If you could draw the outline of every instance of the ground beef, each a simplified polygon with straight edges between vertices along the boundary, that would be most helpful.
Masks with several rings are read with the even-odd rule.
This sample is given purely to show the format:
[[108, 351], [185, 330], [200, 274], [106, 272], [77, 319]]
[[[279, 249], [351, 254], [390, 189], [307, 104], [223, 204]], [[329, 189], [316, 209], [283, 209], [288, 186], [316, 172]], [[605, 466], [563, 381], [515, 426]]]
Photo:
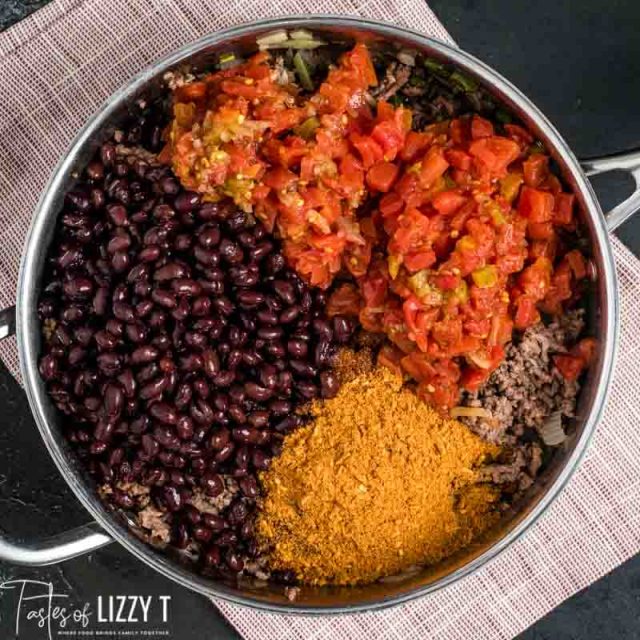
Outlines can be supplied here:
[[574, 344], [584, 327], [583, 311], [572, 311], [546, 325], [542, 322], [524, 332], [521, 338], [513, 342], [508, 348], [504, 362], [493, 374], [487, 383], [478, 392], [465, 394], [462, 403], [467, 406], [484, 408], [490, 412], [491, 418], [461, 418], [473, 431], [490, 442], [515, 445], [520, 437], [529, 429], [539, 432], [550, 415], [557, 411], [568, 418], [574, 416], [578, 384], [565, 380], [554, 366], [552, 354], [566, 351]]
[[411, 75], [412, 68], [399, 62], [393, 61], [386, 68], [384, 77], [377, 87], [371, 91], [371, 95], [377, 100], [382, 100], [387, 101], [406, 85]]

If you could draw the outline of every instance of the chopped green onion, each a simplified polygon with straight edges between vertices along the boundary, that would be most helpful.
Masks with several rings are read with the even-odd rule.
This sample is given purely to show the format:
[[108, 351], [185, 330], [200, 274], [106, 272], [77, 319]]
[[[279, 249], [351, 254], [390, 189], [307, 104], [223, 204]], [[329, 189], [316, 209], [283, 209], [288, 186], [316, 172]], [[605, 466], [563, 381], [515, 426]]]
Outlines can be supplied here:
[[234, 61], [236, 57], [234, 53], [230, 52], [228, 52], [220, 55], [219, 60], [219, 64], [223, 64]]
[[321, 40], [299, 39], [291, 40], [286, 40], [272, 43], [262, 44], [259, 45], [260, 50], [281, 49], [289, 48], [302, 50], [303, 49], [314, 49], [327, 43]]
[[294, 56], [293, 61], [300, 83], [304, 89], [311, 91], [315, 88], [312, 80], [307, 66], [299, 50]]
[[474, 91], [478, 88], [478, 83], [473, 79], [456, 70], [451, 74], [450, 79], [459, 86], [465, 91], [469, 92]]
[[291, 39], [313, 39], [313, 34], [309, 31], [302, 29], [299, 29], [291, 31], [290, 36]]
[[307, 119], [294, 129], [294, 133], [304, 139], [308, 140], [312, 138], [315, 132], [320, 125], [320, 121], [315, 117], [311, 117]]
[[281, 43], [288, 39], [287, 33], [284, 29], [280, 29], [269, 33], [256, 39], [256, 42], [260, 48], [270, 45]]
[[502, 108], [498, 108], [495, 113], [496, 120], [504, 124], [508, 124], [512, 122], [512, 118], [511, 114]]
[[443, 64], [431, 58], [425, 58], [424, 62], [424, 66], [429, 70], [434, 73], [441, 75], [446, 75], [446, 70]]
[[326, 45], [326, 42], [318, 39], [303, 39], [299, 38], [297, 39], [291, 39], [286, 43], [288, 47], [295, 49], [314, 49], [320, 46]]

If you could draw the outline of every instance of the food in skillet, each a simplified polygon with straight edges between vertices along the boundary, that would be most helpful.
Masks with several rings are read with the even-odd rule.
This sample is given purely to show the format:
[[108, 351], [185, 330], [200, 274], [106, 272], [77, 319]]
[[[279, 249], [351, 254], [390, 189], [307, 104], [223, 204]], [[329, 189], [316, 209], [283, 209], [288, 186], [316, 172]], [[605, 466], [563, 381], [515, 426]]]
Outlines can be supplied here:
[[247, 60], [223, 55], [218, 68], [197, 77], [177, 73], [168, 78], [170, 99], [140, 104], [127, 125], [103, 146], [66, 199], [39, 308], [45, 339], [40, 369], [52, 399], [64, 414], [63, 429], [109, 504], [124, 513], [140, 534], [217, 576], [345, 584], [371, 581], [422, 563], [435, 563], [480, 536], [537, 477], [546, 451], [564, 440], [563, 416], [572, 416], [580, 377], [592, 357], [594, 340], [583, 336], [581, 300], [591, 270], [571, 195], [565, 191], [535, 137], [503, 113], [469, 78], [413, 53], [324, 46], [309, 34], [281, 32], [258, 42], [262, 51]]

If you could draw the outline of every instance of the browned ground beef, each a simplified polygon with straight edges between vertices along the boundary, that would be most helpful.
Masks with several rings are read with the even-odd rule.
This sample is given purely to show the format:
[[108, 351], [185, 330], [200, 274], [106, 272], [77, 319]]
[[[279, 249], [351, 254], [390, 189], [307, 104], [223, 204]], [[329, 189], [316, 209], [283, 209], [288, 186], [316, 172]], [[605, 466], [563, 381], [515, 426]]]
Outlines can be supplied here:
[[549, 416], [557, 412], [568, 418], [574, 416], [579, 383], [566, 381], [554, 366], [552, 355], [556, 353], [564, 352], [577, 341], [585, 325], [582, 311], [571, 311], [561, 318], [555, 319], [546, 325], [542, 322], [524, 332], [520, 339], [513, 342], [508, 348], [504, 362], [478, 392], [465, 394], [462, 404], [471, 407], [481, 407], [490, 412], [490, 418], [461, 418], [473, 431], [488, 441], [505, 445], [505, 459], [501, 463], [487, 466], [484, 470], [488, 480], [502, 484], [512, 484], [515, 491], [528, 488], [540, 469], [542, 457], [542, 445], [539, 435]]

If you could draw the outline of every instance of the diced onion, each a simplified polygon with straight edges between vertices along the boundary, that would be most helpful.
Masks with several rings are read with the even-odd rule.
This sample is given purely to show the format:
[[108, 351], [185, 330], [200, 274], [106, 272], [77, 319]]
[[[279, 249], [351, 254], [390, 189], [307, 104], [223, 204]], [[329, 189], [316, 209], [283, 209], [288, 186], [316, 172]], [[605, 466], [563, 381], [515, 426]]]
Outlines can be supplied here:
[[320, 40], [300, 39], [290, 40], [288, 39], [283, 41], [273, 43], [261, 44], [260, 43], [259, 48], [261, 51], [273, 49], [284, 49], [288, 48], [301, 50], [304, 49], [314, 49], [327, 44], [325, 42]]
[[379, 578], [379, 582], [384, 583], [392, 584], [402, 582], [420, 572], [421, 567], [417, 565], [411, 565], [406, 569], [399, 573], [394, 575], [386, 576]]
[[321, 46], [326, 45], [326, 42], [318, 39], [299, 39], [292, 39], [287, 42], [287, 46], [296, 49], [314, 49]]
[[256, 39], [256, 43], [257, 43], [259, 47], [281, 43], [288, 39], [287, 33], [284, 29], [280, 29], [269, 33]]
[[310, 31], [302, 29], [298, 29], [290, 32], [290, 38], [295, 40], [298, 39], [313, 39], [313, 35]]
[[411, 67], [415, 66], [416, 58], [416, 52], [412, 50], [403, 49], [397, 53], [396, 57], [399, 62], [403, 64]]
[[540, 435], [545, 444], [549, 446], [557, 446], [561, 444], [567, 439], [562, 424], [562, 414], [560, 411], [556, 411], [548, 417], [546, 421], [540, 429]]
[[465, 417], [475, 417], [488, 419], [492, 417], [489, 411], [481, 407], [457, 406], [450, 409], [450, 415], [452, 418]]

